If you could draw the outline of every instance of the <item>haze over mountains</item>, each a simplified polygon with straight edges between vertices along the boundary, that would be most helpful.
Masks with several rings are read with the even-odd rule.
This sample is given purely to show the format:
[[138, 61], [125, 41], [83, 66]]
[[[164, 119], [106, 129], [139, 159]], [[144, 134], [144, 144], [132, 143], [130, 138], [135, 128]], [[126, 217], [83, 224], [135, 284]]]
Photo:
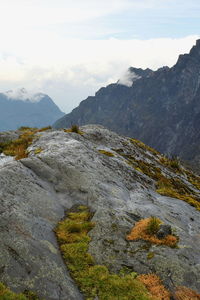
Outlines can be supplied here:
[[198, 161], [200, 145], [199, 139], [200, 113], [200, 39], [188, 55], [181, 55], [173, 68], [164, 67], [156, 71], [139, 69], [131, 67], [125, 76], [116, 83], [100, 89], [94, 97], [89, 97], [70, 113], [58, 120], [55, 125], [59, 130], [47, 127], [39, 129], [26, 127], [43, 127], [52, 123], [63, 114], [49, 97], [43, 93], [32, 94], [23, 89], [16, 91], [12, 90], [0, 95], [0, 130], [21, 128], [0, 133], [0, 299], [28, 300], [32, 299], [59, 300], [81, 300], [86, 299], [97, 300], [153, 300], [195, 300], [200, 299], [200, 267], [199, 252], [200, 244], [199, 235], [200, 221], [199, 217], [200, 205], [200, 177], [187, 168], [176, 158], [169, 158], [136, 139], [122, 136], [102, 126], [92, 124], [79, 127], [71, 124], [101, 123], [121, 133], [144, 140], [164, 153], [177, 154], [188, 160]]
[[32, 94], [28, 92], [24, 88], [16, 91], [11, 90], [5, 93], [0, 93], [0, 108], [1, 106], [0, 115], [0, 131], [10, 130], [14, 130], [22, 126], [37, 127], [41, 127], [51, 125], [55, 120], [64, 115], [49, 96], [42, 93]]
[[177, 62], [172, 68], [164, 67], [154, 71], [148, 69], [144, 70], [135, 68], [129, 68], [129, 76], [97, 91], [94, 97], [89, 97], [81, 102], [80, 105], [71, 112], [60, 119], [54, 124], [55, 128], [68, 127], [73, 123], [81, 125], [94, 123], [103, 125], [121, 134], [131, 136], [141, 140], [147, 144], [154, 147], [160, 151], [172, 155], [177, 155], [186, 160], [193, 161], [199, 161], [200, 145], [200, 44], [200, 40], [197, 40], [196, 44], [191, 50], [189, 54], [180, 55]]

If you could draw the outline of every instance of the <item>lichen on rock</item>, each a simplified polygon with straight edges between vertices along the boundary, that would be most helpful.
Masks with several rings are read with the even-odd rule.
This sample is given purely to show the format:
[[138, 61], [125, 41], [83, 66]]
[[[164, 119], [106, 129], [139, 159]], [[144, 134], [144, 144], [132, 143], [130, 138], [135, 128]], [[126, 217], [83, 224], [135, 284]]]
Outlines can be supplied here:
[[[84, 205], [90, 207], [93, 214], [92, 222], [96, 225], [88, 234], [91, 239], [88, 248], [88, 252], [94, 259], [96, 264], [104, 265], [111, 272], [117, 273], [125, 266], [133, 272], [140, 274], [157, 273], [166, 287], [170, 289], [173, 285], [189, 287], [200, 293], [200, 275], [199, 253], [200, 243], [198, 238], [200, 224], [199, 211], [183, 200], [157, 193], [155, 179], [146, 173], [137, 171], [133, 166], [134, 160], [143, 161], [153, 166], [150, 171], [156, 176], [156, 170], [168, 178], [181, 179], [185, 186], [199, 197], [200, 191], [191, 181], [195, 182], [197, 176], [175, 172], [160, 163], [158, 154], [154, 155], [150, 150], [141, 148], [135, 143], [131, 143], [129, 138], [123, 137], [100, 126], [94, 125], [88, 125], [81, 128], [83, 135], [51, 129], [37, 133], [37, 137], [27, 149], [29, 153], [27, 158], [6, 162], [0, 169], [0, 266], [0, 280], [6, 284], [15, 292], [22, 292], [26, 289], [36, 292], [40, 297], [49, 300], [76, 300], [84, 299], [76, 284], [72, 279], [62, 259], [53, 229], [63, 217], [66, 211], [75, 205]], [[178, 248], [171, 248], [164, 245], [157, 246], [145, 240], [131, 241], [126, 240], [127, 235], [137, 221], [155, 216], [171, 227], [179, 239]], [[98, 148], [114, 153], [114, 157], [109, 157], [98, 152]], [[43, 149], [39, 154], [35, 154], [35, 149]], [[152, 252], [154, 256], [148, 259], [148, 253]], [[128, 163], [132, 158], [132, 165]]]

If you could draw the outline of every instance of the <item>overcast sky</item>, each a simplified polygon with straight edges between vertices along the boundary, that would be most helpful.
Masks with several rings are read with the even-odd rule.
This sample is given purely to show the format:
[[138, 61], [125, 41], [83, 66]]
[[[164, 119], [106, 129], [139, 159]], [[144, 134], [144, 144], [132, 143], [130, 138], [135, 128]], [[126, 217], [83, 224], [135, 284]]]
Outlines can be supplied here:
[[200, 0], [85, 0], [0, 0], [0, 91], [4, 92], [7, 90], [24, 87], [28, 90], [47, 93], [64, 112], [69, 112], [89, 95], [93, 95], [99, 88], [117, 80], [123, 76], [127, 68], [131, 66], [156, 69], [164, 65], [172, 66], [177, 60], [179, 54], [188, 52], [200, 35]]

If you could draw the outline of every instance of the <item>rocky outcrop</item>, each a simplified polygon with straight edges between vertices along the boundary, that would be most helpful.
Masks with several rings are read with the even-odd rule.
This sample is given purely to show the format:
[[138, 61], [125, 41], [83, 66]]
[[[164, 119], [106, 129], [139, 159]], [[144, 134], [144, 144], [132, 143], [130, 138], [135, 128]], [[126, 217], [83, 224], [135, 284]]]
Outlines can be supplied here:
[[[197, 203], [200, 199], [200, 193], [197, 186], [188, 181], [189, 177], [184, 169], [179, 166], [179, 171], [162, 164], [163, 156], [150, 148], [133, 142], [129, 139], [118, 135], [100, 126], [90, 125], [81, 128], [82, 134], [71, 133], [60, 130], [51, 130], [38, 133], [32, 145], [28, 149], [29, 157], [18, 161], [6, 162], [0, 169], [0, 280], [9, 286], [13, 291], [33, 290], [42, 298], [55, 300], [60, 299], [73, 300], [83, 299], [82, 295], [71, 278], [63, 262], [54, 233], [54, 229], [59, 220], [64, 216], [65, 210], [77, 204], [87, 205], [94, 214], [92, 221], [95, 222], [95, 226], [89, 233], [92, 239], [90, 244], [89, 251], [98, 263], [107, 265], [111, 271], [116, 272], [125, 267], [139, 273], [155, 272], [162, 278], [166, 286], [171, 289], [178, 285], [184, 285], [200, 292], [200, 262], [199, 253], [200, 243], [198, 238], [200, 225], [199, 216], [200, 212], [185, 201], [167, 196], [163, 196], [157, 192], [155, 178], [142, 172], [142, 168], [135, 167], [131, 162], [132, 158], [155, 167], [164, 176], [183, 182], [181, 186], [188, 189], [187, 193], [194, 195]], [[165, 224], [171, 226], [172, 230], [179, 238], [178, 247], [157, 246], [142, 240], [130, 241], [125, 238], [137, 221], [151, 216], [156, 216]]]
[[199, 162], [200, 142], [200, 82], [200, 39], [191, 50], [189, 54], [181, 55], [175, 65], [171, 68], [164, 67], [154, 72], [148, 69], [144, 70], [134, 68], [130, 68], [128, 72], [136, 74], [133, 81], [132, 85], [128, 86], [116, 83], [100, 89], [93, 97], [89, 97], [85, 100], [81, 102], [79, 106], [56, 122], [54, 127], [59, 128], [69, 127], [72, 123], [76, 123], [80, 125], [89, 124], [101, 124], [121, 134], [127, 135], [138, 139], [166, 154], [177, 155], [185, 160]]

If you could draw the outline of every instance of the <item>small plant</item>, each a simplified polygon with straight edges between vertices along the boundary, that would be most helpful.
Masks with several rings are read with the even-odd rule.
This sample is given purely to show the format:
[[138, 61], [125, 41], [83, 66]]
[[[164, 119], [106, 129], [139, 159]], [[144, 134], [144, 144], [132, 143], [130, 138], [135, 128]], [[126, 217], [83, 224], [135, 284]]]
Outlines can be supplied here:
[[172, 157], [172, 159], [170, 161], [170, 166], [175, 169], [179, 170], [180, 168], [180, 162], [178, 158], [179, 157], [174, 157], [176, 156]]
[[104, 150], [98, 150], [100, 153], [106, 155], [110, 157], [114, 157], [114, 154], [111, 152]]
[[139, 240], [139, 239], [147, 241], [153, 244], [161, 245], [165, 245], [173, 248], [177, 246], [178, 241], [178, 237], [174, 235], [167, 235], [164, 239], [160, 239], [155, 235], [156, 231], [157, 233], [158, 225], [160, 226], [161, 222], [160, 220], [154, 217], [150, 217], [152, 218], [141, 219], [140, 221], [136, 222], [130, 233], [127, 237], [127, 240], [134, 241]]
[[173, 156], [170, 158], [166, 156], [161, 156], [159, 160], [161, 164], [165, 166], [170, 169], [172, 169], [177, 173], [182, 173], [182, 169], [181, 167], [179, 158], [177, 156]]
[[21, 127], [17, 129], [20, 131], [28, 131], [37, 130], [37, 128], [34, 128], [26, 126], [21, 126]]
[[46, 131], [52, 129], [52, 127], [50, 126], [46, 126], [48, 127], [44, 127], [38, 130], [38, 132], [41, 132]]
[[147, 225], [147, 229], [146, 227], [147, 232], [149, 235], [153, 235], [157, 233], [161, 224], [161, 223], [160, 219], [157, 218], [153, 216], [149, 219], [149, 221]]
[[82, 132], [77, 124], [73, 124], [72, 123], [71, 128], [67, 129], [64, 129], [64, 132], [70, 133], [71, 132], [76, 133], [82, 135], [83, 135], [83, 130]]
[[[116, 152], [126, 159], [128, 164], [136, 170], [155, 180], [156, 192], [164, 196], [167, 196], [179, 199], [184, 201], [195, 207], [198, 210], [200, 210], [200, 204], [198, 194], [192, 189], [190, 187], [183, 179], [177, 176], [176, 177], [167, 175], [167, 176], [162, 172], [161, 168], [157, 167], [155, 164], [145, 161], [137, 159], [132, 155], [128, 154], [124, 154], [120, 149], [115, 149]], [[178, 158], [174, 158], [170, 159], [165, 156], [158, 156], [160, 164], [164, 165], [171, 172], [179, 173], [187, 175], [188, 180], [195, 188], [200, 190], [200, 176], [194, 174], [188, 170], [184, 170], [179, 166], [179, 162]], [[133, 140], [131, 142], [139, 145], [140, 143]]]
[[138, 278], [146, 287], [151, 294], [155, 297], [154, 299], [170, 300], [170, 292], [165, 288], [160, 279], [156, 274], [147, 274], [143, 275], [139, 275]]
[[25, 290], [23, 293], [17, 294], [13, 292], [3, 284], [0, 281], [0, 299], [3, 300], [39, 300], [39, 299], [35, 293], [31, 291]]
[[177, 300], [200, 300], [200, 294], [198, 294], [194, 291], [189, 288], [182, 286], [181, 286], [177, 288], [175, 292], [174, 299]]
[[147, 259], [149, 260], [153, 258], [155, 255], [155, 253], [153, 252], [149, 252], [147, 255]]
[[24, 294], [26, 296], [28, 300], [39, 300], [38, 296], [33, 292], [28, 290], [26, 290], [23, 292], [23, 296]]
[[38, 154], [42, 152], [44, 150], [40, 147], [34, 150], [34, 154]]
[[72, 124], [71, 127], [71, 132], [78, 133], [80, 132], [79, 127], [77, 124]]
[[83, 206], [79, 206], [76, 211], [70, 212], [67, 214], [67, 218], [59, 223], [56, 229], [56, 233], [63, 257], [67, 265], [71, 275], [78, 285], [87, 300], [94, 300], [97, 296], [99, 300], [112, 300], [116, 299], [131, 300], [153, 300], [152, 296], [148, 292], [143, 283], [136, 278], [137, 274], [132, 272], [117, 274], [110, 273], [107, 267], [102, 265], [96, 265], [92, 256], [88, 252], [89, 243], [91, 239], [88, 235], [88, 232], [95, 226], [90, 220], [92, 215], [87, 207]]
[[145, 144], [139, 140], [132, 138], [130, 138], [130, 142], [133, 144], [134, 144], [138, 145], [141, 149], [151, 152], [154, 156], [155, 154], [155, 156], [160, 154], [158, 151], [151, 147]]

